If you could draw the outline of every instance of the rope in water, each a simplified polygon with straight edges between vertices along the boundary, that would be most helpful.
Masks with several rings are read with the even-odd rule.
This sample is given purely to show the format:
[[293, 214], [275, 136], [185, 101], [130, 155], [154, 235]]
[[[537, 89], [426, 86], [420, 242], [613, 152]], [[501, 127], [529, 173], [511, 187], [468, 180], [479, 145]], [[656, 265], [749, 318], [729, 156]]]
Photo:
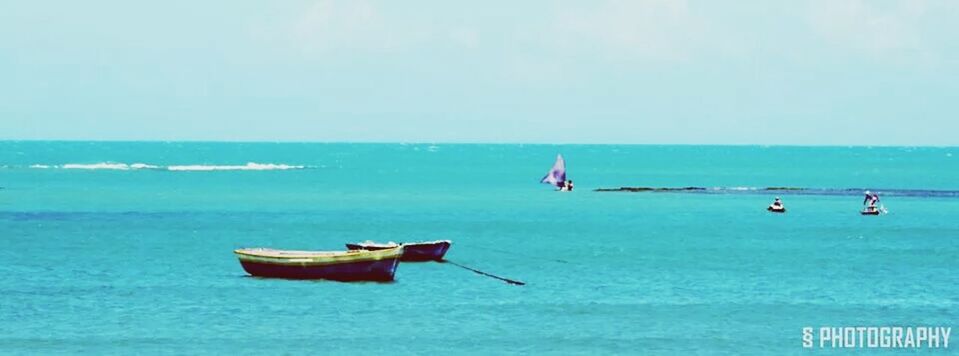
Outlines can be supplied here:
[[448, 260], [444, 260], [443, 262], [451, 264], [478, 274], [500, 280], [510, 284], [517, 285], [524, 285], [527, 283], [520, 281], [506, 278], [498, 276], [488, 273], [466, 266]]

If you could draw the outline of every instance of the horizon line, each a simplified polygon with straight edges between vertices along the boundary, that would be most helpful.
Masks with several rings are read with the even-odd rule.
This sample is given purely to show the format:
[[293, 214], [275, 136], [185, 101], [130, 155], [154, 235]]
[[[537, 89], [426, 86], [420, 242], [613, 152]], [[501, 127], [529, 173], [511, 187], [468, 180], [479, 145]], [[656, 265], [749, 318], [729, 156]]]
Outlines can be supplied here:
[[244, 143], [261, 144], [265, 143], [274, 144], [286, 143], [293, 144], [411, 144], [416, 145], [420, 144], [443, 145], [526, 145], [549, 146], [600, 146], [604, 145], [629, 146], [711, 146], [734, 147], [857, 147], [868, 148], [877, 147], [881, 148], [886, 147], [893, 148], [898, 147], [959, 148], [959, 144], [949, 145], [933, 145], [879, 144], [868, 145], [862, 144], [795, 144], [791, 143], [777, 144], [749, 143], [634, 143], [612, 142], [597, 143], [575, 142], [546, 143], [540, 142], [509, 142], [465, 141], [461, 142], [449, 141], [400, 141], [356, 140], [352, 141], [346, 140], [341, 141], [337, 140], [227, 140], [205, 139], [182, 139], [174, 140], [152, 139], [139, 140], [119, 139], [16, 139], [0, 138], [0, 142], [93, 142], [116, 143]]

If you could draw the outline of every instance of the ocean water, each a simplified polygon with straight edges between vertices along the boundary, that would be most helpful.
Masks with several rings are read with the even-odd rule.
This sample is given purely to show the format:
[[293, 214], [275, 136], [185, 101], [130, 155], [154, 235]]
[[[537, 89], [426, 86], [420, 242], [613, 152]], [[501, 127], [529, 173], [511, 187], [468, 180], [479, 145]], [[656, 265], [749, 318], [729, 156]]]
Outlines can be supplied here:
[[[764, 194], [606, 193], [591, 189], [627, 186], [674, 187], [794, 187], [959, 190], [959, 148], [833, 147], [249, 143], [0, 142], [0, 353], [349, 354], [800, 354], [804, 326], [959, 326], [959, 198], [883, 196], [889, 215], [860, 216], [861, 196], [782, 195], [789, 212], [778, 216], [764, 211], [774, 196]], [[345, 242], [368, 240], [411, 241], [453, 239], [448, 260], [528, 284], [516, 287], [445, 263], [401, 263], [393, 283], [350, 283], [248, 278], [231, 252], [236, 248], [342, 249]], [[561, 194], [537, 182], [562, 152], [577, 191]]]

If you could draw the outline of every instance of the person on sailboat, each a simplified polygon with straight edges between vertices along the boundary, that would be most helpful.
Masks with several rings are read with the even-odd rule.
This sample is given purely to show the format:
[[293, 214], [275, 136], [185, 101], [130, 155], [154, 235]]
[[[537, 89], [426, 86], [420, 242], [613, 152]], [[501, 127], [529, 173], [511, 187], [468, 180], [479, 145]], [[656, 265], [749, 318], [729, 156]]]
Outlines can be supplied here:
[[869, 204], [865, 208], [864, 212], [875, 212], [879, 209], [877, 205], [880, 199], [879, 198], [878, 193], [871, 193], [867, 190], [865, 194], [866, 196], [863, 204]]
[[573, 191], [574, 186], [572, 180], [567, 180], [564, 187], [565, 191]]

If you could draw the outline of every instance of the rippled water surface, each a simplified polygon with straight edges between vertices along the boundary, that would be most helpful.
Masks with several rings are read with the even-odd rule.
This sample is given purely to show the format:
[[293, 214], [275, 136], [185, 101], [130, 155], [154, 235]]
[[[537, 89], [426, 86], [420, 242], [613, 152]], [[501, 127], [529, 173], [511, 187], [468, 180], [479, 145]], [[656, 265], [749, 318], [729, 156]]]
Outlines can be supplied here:
[[[782, 187], [959, 190], [959, 150], [952, 148], [469, 145], [413, 144], [0, 142], [0, 323], [0, 352], [173, 353], [405, 353], [458, 354], [543, 353], [572, 354], [725, 352], [735, 354], [800, 354], [802, 326], [921, 325], [953, 326], [959, 318], [959, 197], [887, 196], [882, 201], [890, 213], [879, 217], [858, 215], [862, 198], [855, 195], [782, 195], [790, 212], [780, 216], [764, 212], [774, 194], [600, 193], [591, 190], [603, 187]], [[348, 283], [247, 278], [231, 251], [236, 248], [342, 249], [345, 242], [368, 240], [454, 240], [448, 260], [528, 284], [516, 287], [445, 263], [401, 263], [394, 283]], [[560, 194], [537, 182], [561, 152], [577, 191]]]

